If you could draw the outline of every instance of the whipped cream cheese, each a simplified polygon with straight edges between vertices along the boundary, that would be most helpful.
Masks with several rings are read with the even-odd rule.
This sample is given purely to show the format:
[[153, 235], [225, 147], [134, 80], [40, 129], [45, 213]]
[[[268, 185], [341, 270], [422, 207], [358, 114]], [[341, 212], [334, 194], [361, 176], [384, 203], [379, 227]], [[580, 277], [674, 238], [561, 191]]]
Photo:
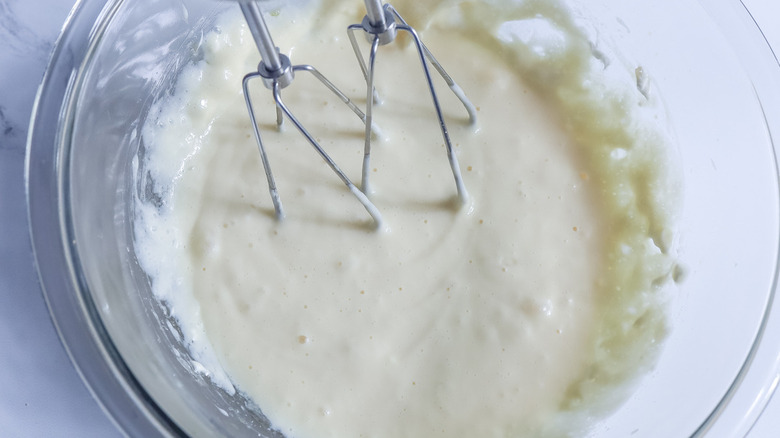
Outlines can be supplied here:
[[[619, 388], [649, 364], [666, 330], [661, 287], [675, 270], [671, 255], [673, 194], [664, 156], [665, 138], [650, 117], [652, 94], [607, 78], [604, 61], [559, 2], [530, 1], [507, 3], [438, 2], [425, 7], [415, 2], [395, 2], [402, 15], [407, 6], [426, 43], [479, 109], [478, 126], [470, 126], [462, 106], [437, 77], [437, 86], [471, 201], [459, 209], [441, 137], [415, 52], [401, 43], [379, 49], [377, 87], [383, 101], [374, 111], [382, 135], [374, 141], [371, 197], [387, 224], [376, 231], [364, 209], [289, 123], [277, 131], [271, 94], [258, 80], [252, 90], [261, 130], [287, 213], [285, 221], [276, 222], [241, 90], [241, 77], [260, 61], [240, 14], [224, 16], [218, 29], [204, 37], [203, 59], [184, 70], [173, 95], [158, 104], [143, 133], [148, 152], [143, 166], [154, 185], [158, 202], [137, 204], [136, 249], [158, 297], [172, 309], [196, 358], [217, 383], [247, 393], [281, 432], [294, 437], [507, 436], [559, 436], [587, 426], [569, 414], [612, 404]], [[361, 3], [330, 2], [320, 6], [321, 15], [285, 10], [268, 18], [277, 44], [297, 63], [311, 63], [360, 104], [365, 96], [365, 85], [344, 28], [362, 17]], [[359, 119], [311, 78], [301, 72], [283, 94], [284, 101], [353, 180], [359, 182], [364, 128]], [[634, 79], [634, 66], [625, 70], [628, 85]]]

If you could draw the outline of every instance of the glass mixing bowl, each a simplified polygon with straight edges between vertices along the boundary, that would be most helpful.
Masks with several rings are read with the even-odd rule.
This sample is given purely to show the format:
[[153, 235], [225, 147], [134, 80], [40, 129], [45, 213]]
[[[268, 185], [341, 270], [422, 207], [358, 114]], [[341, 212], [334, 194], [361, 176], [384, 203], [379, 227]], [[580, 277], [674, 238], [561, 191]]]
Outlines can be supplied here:
[[[146, 274], [140, 268], [133, 249], [134, 196], [148, 196], [134, 179], [144, 147], [140, 131], [152, 104], [170, 93], [181, 68], [199, 56], [199, 43], [222, 9], [238, 7], [232, 2], [165, 0], [80, 0], [57, 43], [35, 105], [28, 146], [26, 179], [32, 242], [45, 296], [62, 340], [86, 384], [121, 429], [131, 436], [279, 436], [252, 401], [212, 384], [197, 368], [169, 311], [153, 297]], [[588, 436], [608, 437], [707, 436], [744, 436], [755, 421], [777, 385], [780, 362], [780, 305], [775, 299], [779, 234], [777, 158], [772, 138], [780, 138], [780, 72], [776, 61], [745, 8], [737, 0], [674, 0], [628, 4], [619, 0], [573, 2], [596, 39], [641, 62], [663, 97], [680, 146], [676, 153], [683, 175], [683, 211], [680, 218], [679, 256], [687, 274], [670, 306], [671, 331], [654, 371], [642, 377], [626, 402], [608, 417], [594, 421]]]

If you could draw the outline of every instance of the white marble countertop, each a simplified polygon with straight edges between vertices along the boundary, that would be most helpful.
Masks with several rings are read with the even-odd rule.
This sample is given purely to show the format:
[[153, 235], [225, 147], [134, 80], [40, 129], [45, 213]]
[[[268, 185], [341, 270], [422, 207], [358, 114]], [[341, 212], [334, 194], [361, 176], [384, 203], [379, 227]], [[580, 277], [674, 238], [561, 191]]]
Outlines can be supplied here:
[[[38, 285], [29, 243], [23, 182], [24, 151], [29, 119], [37, 86], [41, 79], [54, 41], [74, 1], [70, 0], [0, 0], [0, 80], [0, 202], [0, 352], [0, 437], [48, 437], [52, 436], [109, 437], [121, 435], [92, 398], [69, 361], [52, 325]], [[780, 54], [780, 3], [776, 0], [742, 0], [761, 27], [776, 52]], [[773, 399], [756, 427], [749, 434], [750, 438], [780, 437], [780, 395]]]

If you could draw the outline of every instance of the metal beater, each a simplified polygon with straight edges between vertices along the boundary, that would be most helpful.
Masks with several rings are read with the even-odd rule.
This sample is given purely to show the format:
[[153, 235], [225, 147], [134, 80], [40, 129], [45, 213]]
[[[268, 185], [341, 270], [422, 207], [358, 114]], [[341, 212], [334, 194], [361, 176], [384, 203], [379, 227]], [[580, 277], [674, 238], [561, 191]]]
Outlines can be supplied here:
[[[365, 0], [367, 14], [360, 24], [349, 25], [348, 32], [350, 41], [367, 83], [367, 102], [365, 114], [348, 97], [311, 65], [292, 65], [289, 58], [281, 53], [273, 42], [259, 6], [255, 0], [237, 0], [261, 56], [257, 71], [247, 74], [243, 80], [243, 92], [266, 176], [277, 219], [284, 218], [284, 211], [261, 136], [248, 90], [248, 83], [255, 78], [261, 78], [265, 86], [272, 91], [277, 113], [277, 125], [281, 127], [285, 114], [360, 202], [378, 225], [382, 222], [380, 211], [366, 196], [370, 191], [369, 179], [371, 139], [374, 128], [372, 110], [377, 94], [374, 85], [374, 68], [378, 46], [393, 43], [399, 30], [408, 32], [414, 41], [439, 123], [460, 201], [466, 203], [468, 196], [435, 90], [426, 60], [436, 69], [464, 106], [472, 124], [476, 122], [476, 109], [462, 90], [447, 73], [429, 50], [422, 42], [417, 33], [390, 4], [382, 4], [382, 0]], [[281, 97], [281, 90], [292, 83], [295, 72], [308, 71], [351, 109], [365, 123], [365, 140], [362, 173], [362, 190], [357, 188], [286, 106]], [[356, 30], [363, 30], [371, 46], [367, 65], [360, 51], [355, 35]]]
[[273, 42], [259, 6], [255, 0], [238, 0], [240, 7], [261, 56], [261, 60], [256, 71], [246, 75], [243, 80], [243, 91], [244, 95], [267, 180], [277, 219], [285, 217], [281, 201], [261, 137], [249, 93], [248, 84], [254, 78], [261, 78], [265, 86], [272, 91], [277, 113], [277, 125], [281, 126], [285, 114], [360, 202], [379, 226], [382, 221], [380, 212], [362, 191], [357, 188], [286, 106], [281, 97], [281, 90], [292, 83], [296, 71], [309, 72], [332, 92], [366, 123], [368, 137], [372, 131], [372, 124], [366, 116], [348, 97], [311, 65], [292, 65], [288, 56], [281, 54]]
[[[468, 99], [463, 91], [446, 72], [430, 51], [423, 43], [416, 32], [389, 3], [383, 5], [381, 0], [365, 0], [366, 14], [360, 24], [353, 24], [348, 27], [348, 36], [367, 83], [367, 103], [365, 113], [366, 131], [361, 185], [363, 192], [370, 193], [369, 179], [371, 142], [372, 108], [377, 95], [374, 85], [375, 62], [378, 46], [393, 43], [399, 30], [408, 32], [414, 41], [440, 126], [452, 172], [455, 180], [458, 196], [461, 202], [465, 204], [468, 198], [458, 162], [452, 146], [448, 131], [433, 84], [426, 59], [431, 63], [465, 107], [471, 124], [476, 123], [476, 108]], [[355, 35], [356, 30], [363, 30], [367, 39], [371, 45], [367, 66], [359, 47]]]

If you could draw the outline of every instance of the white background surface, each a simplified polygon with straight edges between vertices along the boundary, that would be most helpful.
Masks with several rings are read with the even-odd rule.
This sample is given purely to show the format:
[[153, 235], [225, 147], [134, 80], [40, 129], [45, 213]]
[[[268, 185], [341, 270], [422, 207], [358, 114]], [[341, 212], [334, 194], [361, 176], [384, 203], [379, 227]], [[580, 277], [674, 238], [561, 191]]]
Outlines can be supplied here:
[[[28, 237], [23, 184], [24, 147], [33, 99], [54, 41], [72, 5], [74, 0], [0, 0], [0, 132], [0, 437], [112, 437], [121, 435], [104, 415], [81, 382], [58, 340], [37, 283]], [[780, 54], [780, 0], [743, 0], [764, 32], [776, 52]], [[774, 398], [749, 437], [754, 438], [780, 438], [780, 396]]]

